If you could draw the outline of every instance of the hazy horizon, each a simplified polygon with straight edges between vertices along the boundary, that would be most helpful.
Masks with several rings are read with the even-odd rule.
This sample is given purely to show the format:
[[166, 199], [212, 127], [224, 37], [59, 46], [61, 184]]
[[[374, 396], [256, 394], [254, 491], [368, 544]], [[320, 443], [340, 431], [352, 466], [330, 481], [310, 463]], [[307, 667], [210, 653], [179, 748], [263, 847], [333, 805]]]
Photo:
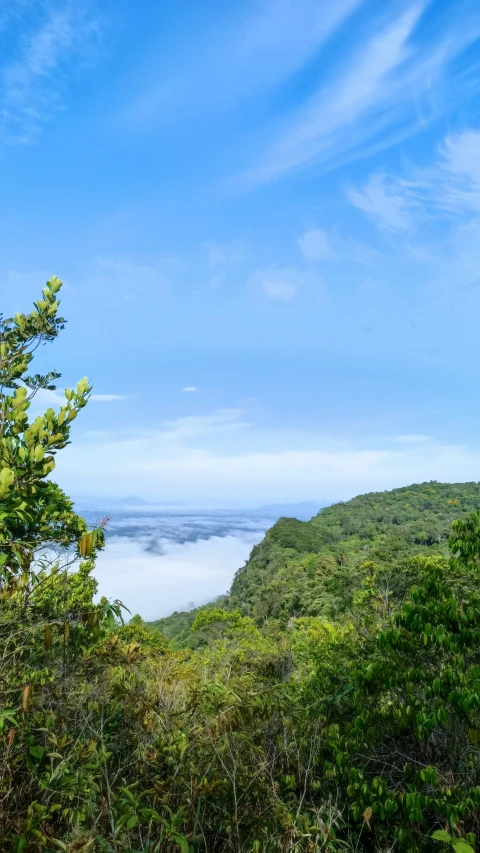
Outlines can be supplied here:
[[249, 0], [237, 5], [218, 2], [163, 4], [53, 0], [13, 1], [1, 16], [3, 110], [0, 120], [0, 166], [3, 204], [0, 286], [4, 314], [27, 310], [50, 274], [64, 278], [61, 312], [68, 322], [57, 344], [38, 350], [34, 370], [60, 369], [58, 391], [39, 392], [31, 413], [61, 404], [63, 390], [86, 374], [94, 385], [91, 401], [74, 424], [71, 445], [59, 456], [55, 477], [67, 493], [99, 496], [135, 494], [198, 506], [250, 506], [327, 498], [332, 501], [415, 482], [480, 480], [479, 401], [470, 391], [476, 384], [480, 209], [480, 130], [477, 77], [480, 37], [480, 9], [476, 0], [400, 0], [382, 5], [370, 0]]
[[226, 511], [239, 509], [253, 512], [267, 508], [273, 511], [278, 507], [292, 507], [313, 506], [321, 508], [335, 502], [327, 498], [317, 500], [309, 499], [298, 501], [281, 501], [265, 503], [256, 502], [254, 499], [237, 503], [233, 501], [190, 502], [186, 500], [169, 501], [152, 498], [148, 499], [138, 496], [114, 497], [110, 495], [78, 496], [71, 494], [72, 499], [79, 510], [101, 509], [111, 507], [115, 509], [121, 508], [163, 510], [192, 510], [196, 509]]

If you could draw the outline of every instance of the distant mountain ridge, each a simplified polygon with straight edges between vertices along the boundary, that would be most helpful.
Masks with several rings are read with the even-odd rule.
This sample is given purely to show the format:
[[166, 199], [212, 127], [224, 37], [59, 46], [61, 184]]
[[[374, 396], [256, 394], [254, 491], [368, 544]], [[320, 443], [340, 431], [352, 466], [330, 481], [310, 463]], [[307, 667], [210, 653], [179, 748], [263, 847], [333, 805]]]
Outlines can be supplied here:
[[[340, 618], [351, 607], [356, 592], [360, 590], [368, 567], [373, 571], [388, 566], [395, 581], [395, 566], [418, 554], [447, 554], [451, 525], [454, 520], [480, 508], [480, 482], [450, 484], [431, 481], [388, 491], [363, 494], [347, 502], [337, 503], [322, 509], [309, 521], [282, 517], [270, 528], [261, 542], [254, 547], [245, 566], [239, 569], [233, 581], [229, 594], [222, 599], [222, 607], [231, 610], [238, 610], [263, 625], [273, 620], [281, 626], [286, 626], [290, 618], [304, 615], [319, 616], [329, 620]], [[176, 614], [153, 623], [180, 646], [195, 643], [189, 630], [199, 610], [193, 610], [188, 613]]]
[[315, 515], [324, 507], [329, 505], [329, 501], [325, 499], [320, 501], [305, 501], [297, 503], [287, 503], [271, 504], [255, 507], [253, 511], [257, 512], [266, 516], [278, 519], [282, 517], [289, 517], [304, 521], [311, 519]]
[[126, 509], [167, 510], [171, 509], [189, 512], [214, 512], [230, 514], [235, 512], [247, 515], [252, 514], [277, 519], [283, 516], [294, 517], [300, 520], [308, 520], [323, 507], [329, 505], [330, 501], [326, 499], [315, 501], [306, 501], [295, 503], [287, 503], [269, 504], [253, 507], [203, 507], [177, 501], [152, 501], [134, 495], [122, 498], [83, 498], [75, 500], [78, 506], [89, 510], [99, 508]]

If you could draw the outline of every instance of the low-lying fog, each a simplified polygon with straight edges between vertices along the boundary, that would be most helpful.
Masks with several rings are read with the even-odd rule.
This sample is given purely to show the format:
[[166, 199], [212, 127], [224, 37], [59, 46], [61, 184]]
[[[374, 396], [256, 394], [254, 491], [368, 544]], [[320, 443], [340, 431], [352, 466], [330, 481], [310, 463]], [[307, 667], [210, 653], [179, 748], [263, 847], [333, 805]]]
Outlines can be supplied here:
[[[184, 610], [211, 600], [227, 591], [237, 569], [244, 565], [254, 544], [260, 541], [274, 520], [249, 511], [244, 513], [221, 510], [187, 511], [115, 511], [107, 524], [106, 533], [106, 548], [98, 555], [95, 575], [99, 584], [99, 595], [120, 599], [133, 614], [138, 613], [147, 621], [168, 615], [176, 610]], [[99, 522], [99, 513], [81, 510], [91, 526]]]

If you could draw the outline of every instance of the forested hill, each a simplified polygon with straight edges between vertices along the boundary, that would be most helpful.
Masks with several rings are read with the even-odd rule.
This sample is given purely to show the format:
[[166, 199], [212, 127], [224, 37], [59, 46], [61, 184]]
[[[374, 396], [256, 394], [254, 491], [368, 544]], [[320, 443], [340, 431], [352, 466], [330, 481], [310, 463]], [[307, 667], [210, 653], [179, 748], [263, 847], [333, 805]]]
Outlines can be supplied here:
[[0, 853], [45, 853], [54, 849], [82, 853], [373, 853], [395, 849], [395, 853], [480, 853], [480, 517], [480, 484], [447, 485], [432, 483], [366, 496], [325, 509], [307, 523], [285, 518], [273, 526], [234, 580], [230, 594], [192, 614], [174, 614], [160, 626], [173, 642], [135, 616], [125, 626], [121, 601], [98, 600], [94, 558], [105, 545], [104, 520], [91, 530], [51, 478], [56, 456], [70, 441], [71, 424], [87, 404], [91, 389], [86, 378], [65, 392], [65, 402], [29, 420], [30, 398], [59, 374], [31, 374], [30, 362], [39, 345], [54, 340], [65, 322], [58, 316], [60, 280], [49, 280], [32, 312], [0, 322], [0, 386], [10, 393], [0, 393], [0, 762], [2, 785]]
[[[388, 491], [369, 493], [323, 509], [308, 522], [283, 517], [267, 532], [262, 542], [254, 547], [246, 565], [238, 571], [231, 588], [230, 595], [223, 603], [224, 607], [253, 617], [258, 624], [273, 622], [280, 628], [293, 616], [320, 616], [330, 620], [340, 618], [350, 608], [355, 592], [361, 587], [370, 563], [389, 568], [394, 582], [395, 570], [406, 558], [419, 553], [447, 554], [452, 521], [480, 507], [480, 483], [461, 483], [455, 484], [428, 482]], [[180, 645], [190, 645], [190, 627], [197, 614], [198, 610], [189, 613], [179, 613], [153, 623]]]

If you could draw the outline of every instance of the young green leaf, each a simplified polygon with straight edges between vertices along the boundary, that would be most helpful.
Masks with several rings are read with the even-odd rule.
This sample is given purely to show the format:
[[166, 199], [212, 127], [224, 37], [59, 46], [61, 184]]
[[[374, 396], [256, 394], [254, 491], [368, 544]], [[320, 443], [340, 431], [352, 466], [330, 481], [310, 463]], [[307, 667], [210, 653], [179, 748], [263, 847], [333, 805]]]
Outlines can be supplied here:
[[433, 839], [446, 842], [446, 843], [450, 843], [452, 839], [450, 835], [444, 830], [436, 830], [431, 836]]

